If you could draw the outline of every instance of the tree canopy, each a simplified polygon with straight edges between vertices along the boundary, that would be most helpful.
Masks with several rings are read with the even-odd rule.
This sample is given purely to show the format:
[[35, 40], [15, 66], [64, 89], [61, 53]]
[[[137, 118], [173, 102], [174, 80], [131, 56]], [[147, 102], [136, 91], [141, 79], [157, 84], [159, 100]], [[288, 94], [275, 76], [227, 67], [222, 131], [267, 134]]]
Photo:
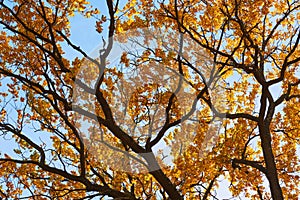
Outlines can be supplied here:
[[[0, 0], [0, 131], [2, 144], [0, 158], [0, 197], [7, 199], [163, 199], [222, 199], [219, 193], [223, 190], [229, 191], [234, 198], [263, 199], [299, 199], [300, 87], [300, 45], [300, 2], [296, 0], [133, 0], [128, 1], [112, 0], [101, 1], [101, 6], [97, 7], [94, 1], [75, 0]], [[75, 16], [81, 16], [96, 23], [93, 28], [99, 35], [98, 40], [90, 42], [99, 48], [91, 55], [72, 40], [72, 24], [70, 20]], [[80, 55], [73, 59], [66, 56], [66, 47]]]

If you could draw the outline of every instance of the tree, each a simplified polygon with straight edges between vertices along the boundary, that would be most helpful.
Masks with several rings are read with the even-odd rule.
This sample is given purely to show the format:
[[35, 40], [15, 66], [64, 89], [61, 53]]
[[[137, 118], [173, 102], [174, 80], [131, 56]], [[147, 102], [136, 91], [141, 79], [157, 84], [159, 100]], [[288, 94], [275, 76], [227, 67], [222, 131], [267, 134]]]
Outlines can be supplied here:
[[[0, 160], [1, 169], [0, 174], [1, 179], [0, 194], [2, 198], [55, 199], [82, 199], [108, 197], [123, 199], [217, 199], [217, 193], [222, 187], [222, 180], [227, 180], [230, 184], [228, 188], [234, 197], [239, 196], [255, 199], [299, 199], [299, 110], [300, 106], [299, 75], [300, 47], [300, 5], [300, 1], [234, 0], [206, 1], [202, 0], [172, 0], [168, 1], [138, 0], [125, 2], [106, 0], [107, 15], [102, 14], [100, 8], [89, 6], [87, 1], [71, 0], [50, 1], [17, 0], [13, 1], [1, 0], [0, 5], [0, 23], [2, 27], [0, 38], [1, 114], [0, 124], [1, 136], [15, 143], [13, 151], [2, 152]], [[95, 28], [102, 43], [97, 56], [90, 56], [79, 46], [71, 41], [70, 17], [80, 15], [96, 20]], [[63, 47], [65, 43], [82, 55], [72, 61], [65, 56]], [[116, 57], [113, 49], [117, 44], [124, 45]], [[114, 63], [110, 56], [120, 58]], [[163, 145], [163, 149], [155, 153]]]

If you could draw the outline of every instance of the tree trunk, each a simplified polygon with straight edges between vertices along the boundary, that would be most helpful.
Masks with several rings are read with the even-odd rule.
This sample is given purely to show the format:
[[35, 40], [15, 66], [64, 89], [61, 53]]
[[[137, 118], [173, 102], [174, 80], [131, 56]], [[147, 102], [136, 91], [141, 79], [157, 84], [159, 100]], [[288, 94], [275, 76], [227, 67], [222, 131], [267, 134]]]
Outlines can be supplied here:
[[260, 139], [261, 138], [263, 154], [266, 165], [266, 175], [270, 185], [271, 194], [273, 200], [283, 200], [283, 196], [279, 181], [274, 155], [272, 149], [271, 140], [271, 136], [269, 128], [269, 124], [259, 124]]
[[160, 184], [164, 189], [168, 195], [171, 200], [183, 200], [183, 198], [180, 194], [178, 190], [176, 189], [175, 185], [173, 185], [169, 178], [164, 174], [159, 165], [153, 153], [151, 152], [149, 152], [142, 156], [146, 159], [149, 166], [149, 172]]

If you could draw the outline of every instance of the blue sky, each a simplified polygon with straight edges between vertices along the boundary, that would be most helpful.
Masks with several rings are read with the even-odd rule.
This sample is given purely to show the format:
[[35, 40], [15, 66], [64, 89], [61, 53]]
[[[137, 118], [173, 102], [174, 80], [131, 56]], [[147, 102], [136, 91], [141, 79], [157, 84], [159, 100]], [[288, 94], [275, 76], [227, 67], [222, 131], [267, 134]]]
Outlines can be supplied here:
[[[95, 29], [96, 19], [92, 17], [88, 18], [85, 17], [80, 14], [76, 14], [75, 16], [70, 18], [71, 33], [71, 37], [70, 38], [73, 43], [78, 46], [79, 46], [88, 54], [94, 51], [102, 42], [102, 37], [107, 40], [107, 32], [105, 27], [103, 31], [100, 35]], [[107, 10], [106, 6], [105, 1], [97, 1], [94, 0], [90, 1], [92, 6], [96, 8], [100, 11], [100, 13], [98, 17], [100, 18], [102, 14], [107, 16]], [[66, 44], [61, 45], [65, 51], [65, 55], [68, 59], [72, 60], [77, 56], [81, 58], [83, 56], [77, 52]]]

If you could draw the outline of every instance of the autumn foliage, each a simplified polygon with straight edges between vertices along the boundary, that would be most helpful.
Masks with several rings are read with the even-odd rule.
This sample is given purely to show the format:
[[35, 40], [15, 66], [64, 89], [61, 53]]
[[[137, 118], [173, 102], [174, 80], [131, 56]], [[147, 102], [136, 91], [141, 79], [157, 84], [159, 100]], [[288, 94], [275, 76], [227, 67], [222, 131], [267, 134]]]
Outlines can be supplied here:
[[[0, 125], [1, 143], [0, 166], [0, 197], [7, 199], [83, 199], [107, 197], [117, 199], [222, 199], [221, 193], [227, 191], [233, 198], [250, 199], [298, 199], [300, 195], [300, 165], [299, 161], [300, 119], [300, 0], [132, 0], [128, 1], [112, 0], [101, 1], [101, 5], [83, 0], [0, 0]], [[79, 15], [95, 22], [95, 30], [99, 35], [99, 41], [90, 41], [101, 46], [97, 51], [97, 56], [88, 55], [80, 45], [71, 41], [72, 25], [69, 20]], [[129, 51], [125, 48], [114, 55], [116, 44], [128, 44], [128, 38], [135, 38], [136, 49]], [[65, 53], [66, 46], [81, 55], [73, 59], [68, 58]], [[118, 57], [117, 61], [111, 60], [111, 56]]]

